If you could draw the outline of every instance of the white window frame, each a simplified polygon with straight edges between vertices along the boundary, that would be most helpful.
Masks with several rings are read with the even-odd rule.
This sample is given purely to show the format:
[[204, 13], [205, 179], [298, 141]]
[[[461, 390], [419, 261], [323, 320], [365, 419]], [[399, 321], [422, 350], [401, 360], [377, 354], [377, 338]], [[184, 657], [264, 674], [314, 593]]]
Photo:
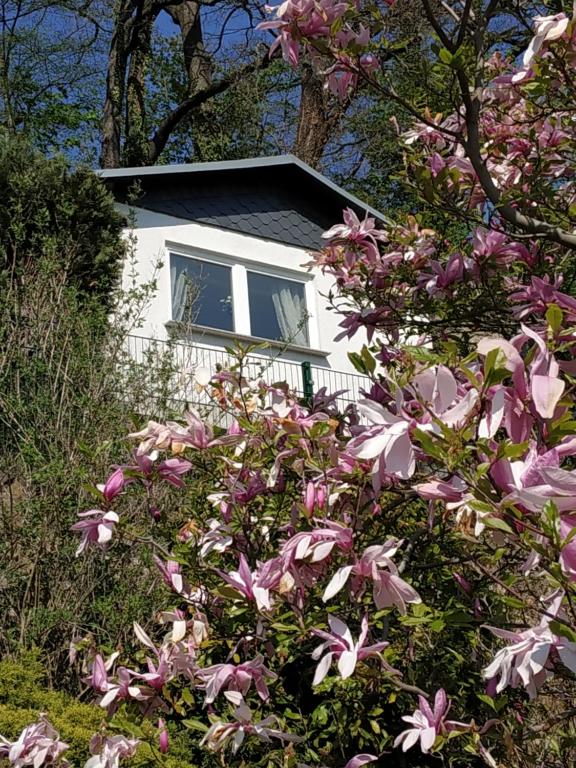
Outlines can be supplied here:
[[[202, 327], [220, 334], [237, 334], [275, 343], [284, 343], [280, 341], [254, 336], [251, 332], [248, 281], [248, 271], [273, 278], [285, 279], [303, 285], [307, 314], [308, 348], [316, 350], [319, 346], [319, 337], [316, 316], [316, 294], [314, 284], [314, 276], [282, 267], [269, 266], [261, 262], [210, 251], [201, 248], [189, 247], [167, 242], [165, 246], [169, 256], [168, 273], [170, 272], [170, 258], [171, 254], [185, 258], [190, 258], [197, 261], [217, 264], [231, 269], [231, 279], [233, 322], [234, 331], [225, 331], [207, 326]], [[170, 312], [172, 315], [172, 297], [170, 284]]]

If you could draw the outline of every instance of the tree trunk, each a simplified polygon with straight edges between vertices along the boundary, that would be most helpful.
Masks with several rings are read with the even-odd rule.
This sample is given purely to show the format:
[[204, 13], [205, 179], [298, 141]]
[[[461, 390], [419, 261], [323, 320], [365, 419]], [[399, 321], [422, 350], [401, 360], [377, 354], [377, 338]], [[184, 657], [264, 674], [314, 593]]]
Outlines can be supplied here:
[[126, 91], [126, 107], [125, 143], [122, 152], [123, 166], [140, 166], [149, 164], [149, 159], [146, 110], [146, 86], [145, 79], [150, 57], [152, 31], [157, 12], [146, 6], [141, 18], [133, 27], [131, 44], [132, 52], [129, 63]]
[[172, 5], [168, 5], [165, 9], [180, 29], [184, 62], [188, 84], [188, 96], [192, 96], [201, 91], [208, 89], [212, 83], [212, 61], [204, 46], [200, 10], [200, 4], [194, 0], [185, 0], [184, 2]]
[[322, 78], [316, 73], [312, 64], [306, 62], [301, 69], [301, 96], [296, 138], [293, 148], [294, 154], [313, 168], [317, 168], [332, 132], [343, 113], [343, 108], [330, 109], [330, 97], [324, 87]]
[[132, 0], [119, 0], [119, 5], [115, 17], [114, 26], [108, 58], [105, 98], [103, 112], [101, 154], [100, 163], [102, 168], [115, 168], [120, 166], [121, 152], [122, 118], [123, 112], [126, 72], [128, 60], [127, 46], [128, 28], [134, 6]]

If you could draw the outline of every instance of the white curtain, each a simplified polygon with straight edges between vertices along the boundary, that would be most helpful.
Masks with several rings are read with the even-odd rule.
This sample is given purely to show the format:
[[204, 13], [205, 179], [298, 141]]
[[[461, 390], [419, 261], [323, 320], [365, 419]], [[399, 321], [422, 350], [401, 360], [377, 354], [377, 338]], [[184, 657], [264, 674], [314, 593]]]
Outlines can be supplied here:
[[272, 297], [273, 304], [277, 320], [284, 340], [288, 342], [306, 346], [308, 342], [306, 324], [306, 311], [304, 297], [292, 292], [289, 287], [282, 287], [273, 292]]
[[190, 281], [185, 271], [181, 270], [179, 275], [175, 264], [171, 264], [171, 278], [172, 306], [173, 320], [180, 321], [185, 320], [185, 314], [188, 301], [188, 294]]

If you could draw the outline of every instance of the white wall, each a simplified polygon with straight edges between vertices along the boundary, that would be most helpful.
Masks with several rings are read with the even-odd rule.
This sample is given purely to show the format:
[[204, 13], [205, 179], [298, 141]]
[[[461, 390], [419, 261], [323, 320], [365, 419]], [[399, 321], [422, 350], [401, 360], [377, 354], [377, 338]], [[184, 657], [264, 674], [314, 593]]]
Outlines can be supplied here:
[[[336, 343], [332, 341], [339, 331], [338, 324], [342, 317], [328, 310], [328, 302], [321, 294], [327, 295], [333, 281], [316, 270], [310, 271], [302, 265], [311, 260], [309, 254], [302, 249], [216, 228], [137, 208], [130, 208], [135, 221], [136, 255], [139, 278], [144, 283], [152, 278], [155, 265], [160, 259], [164, 264], [157, 274], [158, 290], [147, 312], [145, 321], [141, 328], [135, 331], [136, 335], [164, 340], [168, 336], [165, 324], [171, 320], [171, 294], [170, 271], [168, 253], [172, 250], [183, 254], [198, 249], [223, 257], [232, 264], [237, 261], [248, 266], [266, 266], [278, 271], [279, 276], [291, 277], [309, 282], [306, 293], [310, 322], [309, 326], [310, 348], [305, 351], [288, 349], [282, 353], [282, 359], [298, 362], [309, 360], [313, 365], [350, 373], [356, 373], [347, 356], [348, 351], [358, 350], [365, 341], [360, 332], [351, 342], [345, 339]], [[221, 348], [230, 344], [230, 340], [200, 329], [188, 339], [201, 346]], [[271, 347], [270, 351], [262, 354], [277, 355], [279, 350]], [[124, 275], [125, 286], [130, 281], [127, 268]], [[128, 207], [120, 206], [126, 214]], [[317, 381], [316, 388], [324, 383]]]

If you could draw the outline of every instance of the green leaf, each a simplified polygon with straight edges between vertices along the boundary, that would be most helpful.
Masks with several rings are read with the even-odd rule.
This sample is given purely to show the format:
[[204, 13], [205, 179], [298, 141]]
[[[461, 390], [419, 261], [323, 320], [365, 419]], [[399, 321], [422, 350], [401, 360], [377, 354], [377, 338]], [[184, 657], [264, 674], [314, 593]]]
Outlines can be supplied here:
[[452, 64], [453, 59], [453, 55], [445, 48], [441, 48], [438, 52], [438, 57], [440, 61], [448, 66]]
[[348, 358], [356, 370], [361, 373], [366, 373], [365, 368], [364, 362], [362, 358], [358, 353], [354, 352], [348, 352]]
[[191, 719], [187, 719], [181, 721], [183, 725], [187, 728], [191, 730], [195, 730], [204, 733], [208, 732], [209, 727], [205, 724], [200, 721]]
[[566, 638], [572, 642], [576, 642], [576, 632], [569, 627], [562, 623], [555, 620], [551, 620], [549, 626], [553, 633], [562, 637]]
[[482, 521], [486, 527], [502, 531], [511, 534], [515, 533], [509, 524], [500, 518], [494, 517], [485, 517]]
[[549, 327], [553, 334], [556, 334], [560, 329], [562, 325], [564, 315], [561, 309], [555, 304], [550, 304], [547, 310], [545, 316]]
[[376, 361], [373, 355], [371, 354], [366, 345], [363, 345], [361, 352], [361, 357], [367, 372], [373, 374], [376, 368]]
[[439, 459], [443, 458], [444, 452], [438, 442], [432, 438], [428, 432], [425, 432], [415, 428], [413, 435], [414, 439], [418, 442], [424, 451], [431, 456]]
[[445, 627], [446, 625], [443, 619], [439, 618], [438, 618], [431, 622], [430, 627], [431, 631], [438, 633], [442, 631]]

